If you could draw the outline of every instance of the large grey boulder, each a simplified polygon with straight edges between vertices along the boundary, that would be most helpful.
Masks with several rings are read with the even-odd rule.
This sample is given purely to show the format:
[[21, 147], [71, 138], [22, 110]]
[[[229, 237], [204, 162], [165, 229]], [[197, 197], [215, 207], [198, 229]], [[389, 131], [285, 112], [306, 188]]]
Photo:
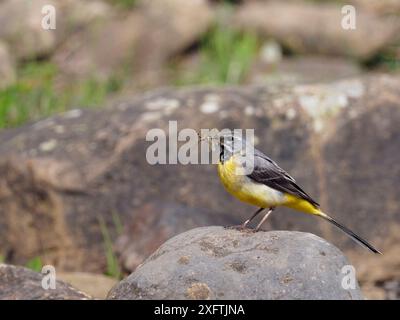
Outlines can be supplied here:
[[[300, 185], [322, 204], [323, 209], [368, 240], [385, 253], [397, 247], [400, 222], [400, 200], [397, 194], [400, 171], [400, 77], [375, 74], [346, 80], [318, 84], [253, 86], [243, 87], [164, 89], [117, 101], [111, 108], [96, 110], [74, 110], [14, 129], [0, 132], [0, 253], [9, 263], [22, 264], [37, 256], [61, 269], [103, 273], [106, 269], [104, 240], [98, 219], [103, 219], [113, 240], [119, 236], [112, 218], [118, 215], [124, 226], [151, 232], [158, 237], [164, 231], [151, 215], [169, 217], [175, 209], [159, 209], [157, 204], [187, 210], [178, 224], [171, 224], [171, 233], [165, 233], [169, 237], [182, 231], [182, 225], [192, 228], [197, 226], [239, 224], [255, 209], [241, 203], [226, 192], [218, 179], [215, 165], [150, 165], [146, 160], [146, 151], [151, 142], [145, 142], [146, 133], [153, 128], [168, 130], [168, 120], [178, 120], [178, 128], [254, 128], [259, 148], [274, 159], [296, 179]], [[279, 207], [276, 214], [272, 215], [265, 228], [311, 232], [324, 237], [336, 245], [350, 257], [351, 251], [358, 254], [351, 260], [358, 268], [368, 270], [359, 276], [368, 279], [370, 270], [376, 271], [377, 283], [386, 276], [389, 268], [382, 258], [372, 255], [322, 220]], [[137, 257], [147, 257], [154, 249], [147, 234], [141, 241], [144, 247], [135, 249]], [[390, 270], [397, 270], [400, 254], [391, 255]], [[123, 245], [121, 257], [133, 257], [132, 246]], [[207, 211], [209, 218], [193, 219]], [[231, 217], [234, 221], [220, 220], [222, 216]], [[144, 220], [144, 209], [150, 215]], [[194, 220], [185, 224], [182, 219]]]
[[358, 284], [352, 289], [344, 289], [342, 285], [344, 274], [341, 269], [349, 263], [342, 253], [335, 247], [319, 237], [309, 233], [281, 231], [252, 233], [254, 232], [224, 229], [220, 227], [204, 227], [194, 229], [176, 236], [165, 243], [128, 277], [113, 288], [109, 294], [108, 299], [345, 299], [362, 299]]

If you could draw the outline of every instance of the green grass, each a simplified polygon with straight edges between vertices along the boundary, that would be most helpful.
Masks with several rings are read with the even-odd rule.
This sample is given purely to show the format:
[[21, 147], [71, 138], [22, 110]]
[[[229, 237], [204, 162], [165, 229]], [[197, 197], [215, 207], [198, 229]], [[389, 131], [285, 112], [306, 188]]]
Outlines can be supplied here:
[[368, 61], [365, 62], [365, 66], [368, 68], [382, 68], [390, 72], [392, 72], [400, 70], [400, 59], [397, 52], [398, 52], [399, 48], [395, 46], [394, 46], [387, 48], [385, 52], [382, 52], [378, 54], [372, 58]]
[[177, 85], [188, 84], [235, 84], [242, 83], [248, 73], [249, 69], [258, 49], [258, 40], [255, 35], [248, 33], [243, 33], [234, 30], [228, 27], [224, 27], [220, 25], [215, 25], [207, 34], [201, 42], [200, 47], [200, 65], [194, 73], [185, 73], [178, 77]]
[[137, 1], [138, 0], [108, 0], [109, 3], [113, 5], [118, 6], [124, 9], [130, 9], [134, 7]]
[[41, 271], [43, 267], [43, 263], [40, 257], [34, 257], [26, 263], [26, 267], [36, 272], [41, 272]]
[[241, 4], [239, 3], [243, 1], [239, 0], [220, 0], [217, 2], [224, 4], [230, 5]]
[[17, 83], [5, 89], [0, 91], [0, 128], [4, 128], [17, 126], [27, 121], [36, 119], [51, 115], [55, 113], [64, 111], [72, 107], [85, 107], [96, 106], [102, 103], [109, 94], [118, 91], [121, 86], [121, 81], [116, 76], [106, 81], [97, 81], [92, 79], [61, 86], [56, 83], [56, 77], [58, 73], [57, 67], [51, 63], [41, 62], [33, 62], [25, 65], [19, 70]]
[[123, 231], [123, 225], [121, 219], [119, 215], [116, 211], [112, 211], [112, 218], [115, 230], [117, 235], [121, 235]]
[[[118, 260], [113, 248], [113, 243], [109, 229], [101, 216], [98, 219], [101, 233], [103, 238], [103, 242], [106, 258], [106, 270], [105, 274], [112, 277], [117, 279], [121, 279], [122, 275]], [[118, 224], [117, 226], [114, 216], [113, 218], [114, 224], [115, 230], [116, 228], [117, 233], [122, 230], [122, 225], [119, 225], [120, 221], [118, 217]]]

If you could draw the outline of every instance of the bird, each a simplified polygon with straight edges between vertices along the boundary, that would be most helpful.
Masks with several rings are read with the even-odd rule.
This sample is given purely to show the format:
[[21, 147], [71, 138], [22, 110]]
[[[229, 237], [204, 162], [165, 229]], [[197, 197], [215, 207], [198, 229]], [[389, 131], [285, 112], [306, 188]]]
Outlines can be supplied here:
[[[243, 202], [259, 207], [259, 209], [240, 225], [230, 227], [242, 230], [248, 229], [248, 224], [258, 215], [264, 210], [268, 210], [259, 223], [253, 231], [257, 232], [274, 210], [278, 207], [286, 207], [324, 219], [341, 230], [355, 241], [368, 249], [374, 253], [381, 254], [381, 252], [364, 239], [326, 213], [322, 211], [320, 204], [317, 202], [298, 185], [295, 179], [284, 170], [274, 161], [262, 152], [257, 149], [240, 135], [228, 130], [223, 133], [215, 135], [208, 135], [203, 137], [199, 134], [200, 141], [206, 140], [219, 152], [218, 173], [220, 179], [224, 187], [229, 193]], [[249, 161], [250, 158], [251, 164], [251, 171], [246, 168], [245, 161]]]

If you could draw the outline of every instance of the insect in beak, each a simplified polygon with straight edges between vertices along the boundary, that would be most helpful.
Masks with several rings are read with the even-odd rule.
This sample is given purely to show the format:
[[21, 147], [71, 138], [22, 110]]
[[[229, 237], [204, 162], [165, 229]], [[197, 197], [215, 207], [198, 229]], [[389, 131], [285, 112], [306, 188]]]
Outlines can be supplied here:
[[200, 133], [201, 132], [197, 132], [198, 140], [198, 144], [202, 143], [200, 142], [206, 139], [208, 137], [202, 137]]

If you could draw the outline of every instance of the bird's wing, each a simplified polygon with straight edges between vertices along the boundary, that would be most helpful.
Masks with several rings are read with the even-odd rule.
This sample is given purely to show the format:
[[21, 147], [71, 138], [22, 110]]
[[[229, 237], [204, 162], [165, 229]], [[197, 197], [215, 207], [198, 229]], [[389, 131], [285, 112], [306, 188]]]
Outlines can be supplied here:
[[267, 156], [261, 152], [255, 149], [254, 156], [254, 169], [252, 173], [247, 176], [255, 182], [261, 183], [267, 186], [282, 192], [291, 194], [306, 200], [315, 206], [319, 208], [319, 204], [308, 195], [301, 187], [297, 185], [295, 179], [291, 177], [288, 173], [281, 168], [271, 159]]

